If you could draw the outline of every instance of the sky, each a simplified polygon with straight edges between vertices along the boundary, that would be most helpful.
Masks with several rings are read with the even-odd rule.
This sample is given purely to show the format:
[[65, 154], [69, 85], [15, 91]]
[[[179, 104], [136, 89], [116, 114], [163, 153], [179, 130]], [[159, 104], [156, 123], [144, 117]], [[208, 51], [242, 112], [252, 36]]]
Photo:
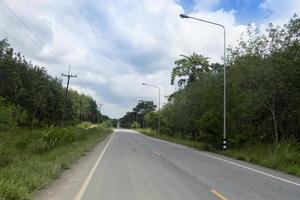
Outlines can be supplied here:
[[[226, 36], [227, 44], [233, 46], [237, 45], [240, 34], [246, 30], [248, 23], [262, 28], [271, 22], [277, 25], [282, 25], [288, 21], [294, 13], [300, 14], [300, 0], [156, 0], [34, 0], [0, 0], [0, 38], [7, 37], [13, 48], [35, 64], [45, 67], [52, 76], [60, 77], [61, 73], [67, 73], [69, 64], [71, 67], [71, 73], [76, 74], [78, 78], [71, 78], [70, 87], [82, 93], [92, 96], [99, 104], [103, 104], [101, 112], [114, 118], [119, 118], [132, 109], [140, 99], [153, 100], [156, 105], [158, 101], [158, 93], [157, 89], [141, 85], [143, 82], [161, 87], [162, 105], [167, 102], [166, 97], [178, 88], [170, 85], [170, 76], [175, 60], [179, 58], [181, 54], [188, 55], [194, 52], [209, 57], [211, 62], [222, 62], [222, 53], [223, 38], [222, 30], [217, 27], [187, 19], [180, 19], [178, 14], [182, 13], [223, 24], [226, 28]], [[62, 84], [66, 85], [66, 79]]]

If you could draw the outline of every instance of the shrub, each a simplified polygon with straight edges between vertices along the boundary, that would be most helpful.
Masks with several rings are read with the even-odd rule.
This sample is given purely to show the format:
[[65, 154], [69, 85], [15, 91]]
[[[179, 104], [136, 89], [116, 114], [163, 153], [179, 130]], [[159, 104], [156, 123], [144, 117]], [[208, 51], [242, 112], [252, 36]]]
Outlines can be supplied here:
[[220, 121], [222, 121], [222, 119], [220, 113], [215, 110], [209, 110], [203, 114], [201, 118], [198, 122], [198, 126], [199, 130], [202, 130], [207, 143], [212, 145], [214, 148], [221, 149], [222, 145], [220, 141], [222, 140], [221, 130], [223, 129], [220, 126]]
[[0, 196], [2, 199], [3, 200], [21, 200], [19, 199], [25, 200], [30, 198], [27, 196], [25, 196], [23, 195], [28, 193], [28, 192], [25, 187], [24, 187], [17, 185], [16, 184], [9, 181], [3, 182], [5, 181], [0, 181]]
[[133, 128], [140, 128], [140, 124], [138, 122], [134, 121], [131, 126]]
[[30, 144], [30, 148], [31, 152], [39, 154], [44, 153], [56, 147], [57, 146], [65, 145], [80, 140], [86, 140], [88, 136], [93, 134], [96, 133], [95, 128], [91, 129], [79, 128], [78, 127], [56, 128], [51, 127], [51, 128], [44, 132], [42, 134], [41, 138], [37, 140]]
[[291, 163], [292, 164], [294, 164], [290, 162], [293, 162], [298, 159], [297, 158], [299, 150], [299, 144], [295, 139], [291, 138], [287, 139], [285, 139], [281, 141], [276, 145], [271, 146], [271, 148], [269, 149], [271, 157], [270, 159], [271, 165], [271, 166], [276, 168], [281, 165], [287, 165]]
[[243, 155], [239, 155], [235, 158], [238, 160], [241, 160], [246, 161], [247, 160], [245, 156]]
[[4, 167], [8, 165], [12, 162], [12, 157], [9, 153], [5, 151], [1, 151], [0, 154], [0, 167]]
[[93, 125], [91, 122], [81, 122], [78, 126], [78, 127], [83, 128], [88, 128]]
[[5, 100], [4, 98], [0, 97], [0, 131], [7, 130], [14, 126], [15, 125], [13, 119], [11, 109], [6, 105]]
[[113, 121], [109, 119], [107, 120], [106, 120], [102, 123], [104, 127], [108, 128], [113, 127], [114, 127]]
[[18, 141], [15, 143], [15, 145], [16, 149], [21, 150], [25, 149], [27, 147], [28, 143], [29, 142], [22, 139]]
[[42, 139], [44, 145], [50, 147], [48, 148], [52, 148], [56, 146], [68, 143], [70, 143], [76, 140], [76, 133], [71, 128], [67, 128], [59, 129], [51, 128], [50, 130], [45, 133]]

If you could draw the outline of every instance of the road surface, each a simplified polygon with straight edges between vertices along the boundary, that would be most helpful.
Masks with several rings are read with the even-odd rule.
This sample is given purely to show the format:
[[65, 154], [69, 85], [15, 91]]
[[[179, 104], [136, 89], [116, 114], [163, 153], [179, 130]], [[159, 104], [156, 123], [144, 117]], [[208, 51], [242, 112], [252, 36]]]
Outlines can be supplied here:
[[74, 197], [69, 199], [82, 200], [174, 200], [266, 200], [300, 200], [300, 178], [282, 173], [272, 170], [211, 153], [195, 151], [187, 147], [163, 141], [139, 134], [133, 131], [122, 129], [118, 129], [98, 154], [91, 167], [87, 169], [88, 172], [78, 189], [74, 190]]

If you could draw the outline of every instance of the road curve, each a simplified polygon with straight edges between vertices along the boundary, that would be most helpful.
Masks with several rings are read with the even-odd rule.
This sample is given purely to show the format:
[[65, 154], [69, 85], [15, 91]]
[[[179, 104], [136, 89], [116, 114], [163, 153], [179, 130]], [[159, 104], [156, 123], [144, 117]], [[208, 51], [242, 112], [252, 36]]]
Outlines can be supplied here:
[[162, 141], [139, 134], [129, 130], [122, 129], [118, 129], [114, 134], [111, 140], [98, 159], [91, 172], [77, 195], [77, 199], [88, 200], [98, 199], [109, 200], [187, 200], [221, 200], [229, 199], [234, 200], [276, 200], [300, 200], [300, 178], [287, 175], [279, 172], [221, 156], [209, 153], [197, 152], [186, 147]]

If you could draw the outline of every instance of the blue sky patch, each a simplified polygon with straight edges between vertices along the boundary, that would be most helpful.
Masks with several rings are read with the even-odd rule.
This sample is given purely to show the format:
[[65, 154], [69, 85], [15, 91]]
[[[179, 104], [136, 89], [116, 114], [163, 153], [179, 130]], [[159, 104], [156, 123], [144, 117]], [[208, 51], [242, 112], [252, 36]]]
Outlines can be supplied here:
[[[271, 13], [268, 11], [261, 8], [260, 7], [260, 6], [263, 1], [264, 0], [220, 0], [219, 4], [213, 9], [216, 10], [222, 9], [226, 11], [230, 11], [234, 9], [237, 22], [237, 23], [242, 24], [249, 24], [253, 22], [258, 23], [266, 22]], [[194, 6], [196, 1], [192, 0], [180, 0], [179, 2], [183, 7], [187, 13], [193, 11]]]

